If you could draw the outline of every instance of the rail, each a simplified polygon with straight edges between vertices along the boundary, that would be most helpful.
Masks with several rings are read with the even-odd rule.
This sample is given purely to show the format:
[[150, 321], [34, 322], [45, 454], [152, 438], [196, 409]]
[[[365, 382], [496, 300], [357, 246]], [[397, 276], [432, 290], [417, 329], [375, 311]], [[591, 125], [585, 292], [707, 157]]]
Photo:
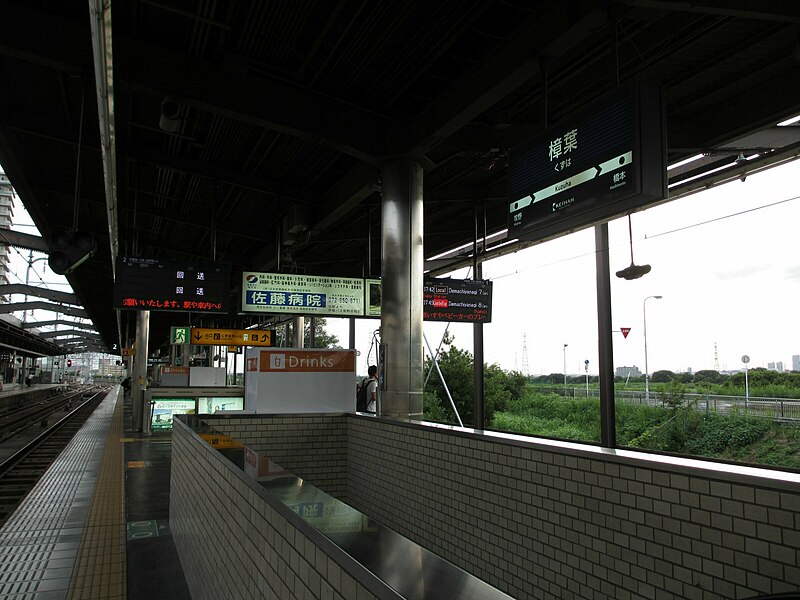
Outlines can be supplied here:
[[6, 521], [19, 504], [74, 436], [104, 397], [105, 391], [101, 389], [90, 392], [85, 391], [77, 406], [46, 430], [6, 459], [0, 462], [0, 527]]

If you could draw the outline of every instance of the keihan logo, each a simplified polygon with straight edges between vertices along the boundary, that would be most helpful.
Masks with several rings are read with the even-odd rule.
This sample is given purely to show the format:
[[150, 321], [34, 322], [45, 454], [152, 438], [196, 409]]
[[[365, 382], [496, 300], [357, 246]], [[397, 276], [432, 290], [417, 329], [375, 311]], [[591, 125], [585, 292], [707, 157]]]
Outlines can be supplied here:
[[251, 274], [246, 276], [246, 279], [247, 283], [253, 284], [257, 283], [258, 279], [257, 275]]

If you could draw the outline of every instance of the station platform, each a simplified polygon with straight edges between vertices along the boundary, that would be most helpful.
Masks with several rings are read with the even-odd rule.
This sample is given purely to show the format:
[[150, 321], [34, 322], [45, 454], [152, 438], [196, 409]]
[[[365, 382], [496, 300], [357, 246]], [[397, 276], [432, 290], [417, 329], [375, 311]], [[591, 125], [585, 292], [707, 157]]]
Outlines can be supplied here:
[[26, 600], [99, 599], [182, 599], [190, 597], [169, 530], [169, 501], [171, 434], [167, 432], [145, 438], [130, 435], [130, 416], [120, 386], [114, 386], [82, 428], [11, 517], [0, 530], [0, 598]]

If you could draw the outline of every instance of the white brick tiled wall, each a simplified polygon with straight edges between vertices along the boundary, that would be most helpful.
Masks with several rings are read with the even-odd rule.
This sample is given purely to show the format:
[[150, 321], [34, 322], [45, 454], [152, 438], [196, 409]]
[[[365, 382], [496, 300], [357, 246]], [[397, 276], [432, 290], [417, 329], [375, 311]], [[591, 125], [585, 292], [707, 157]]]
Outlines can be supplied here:
[[674, 461], [631, 452], [611, 452], [576, 444], [541, 442], [518, 436], [490, 435], [352, 416], [348, 422], [348, 499], [354, 506], [511, 595], [520, 598], [605, 598], [724, 599], [800, 590], [800, 534], [800, 476], [678, 459]]
[[[213, 419], [213, 426], [268, 453], [273, 460], [436, 553], [516, 598], [665, 599], [726, 599], [800, 590], [800, 475], [620, 451], [610, 451], [591, 446], [346, 415], [318, 416], [262, 416]], [[186, 523], [180, 534], [188, 539], [218, 519], [225, 525], [215, 535], [225, 536], [226, 527], [235, 526], [228, 537], [246, 536], [247, 526], [231, 522], [222, 502], [200, 520], [187, 519], [187, 512], [198, 510], [195, 502], [177, 512]], [[231, 558], [186, 557], [208, 580], [208, 598], [215, 585], [208, 569]], [[343, 588], [312, 560], [302, 568], [315, 571], [335, 592]], [[267, 537], [267, 551], [277, 538], [283, 551], [293, 543], [284, 529]], [[284, 570], [305, 558], [302, 553], [279, 569], [281, 582], [294, 581]], [[273, 576], [263, 572], [254, 578], [253, 590]], [[194, 476], [183, 486], [211, 485]], [[178, 450], [178, 461], [197, 457]], [[222, 490], [211, 490], [216, 498]]]
[[361, 577], [369, 577], [368, 572], [346, 556], [335, 559], [319, 548], [319, 539], [311, 540], [291, 523], [286, 514], [266, 500], [258, 485], [181, 423], [176, 423], [173, 430], [170, 512], [170, 525], [192, 598], [196, 600], [230, 598], [239, 600], [269, 598], [284, 600], [305, 600], [321, 598], [333, 600], [372, 600], [377, 598], [354, 577], [353, 571], [360, 571]]

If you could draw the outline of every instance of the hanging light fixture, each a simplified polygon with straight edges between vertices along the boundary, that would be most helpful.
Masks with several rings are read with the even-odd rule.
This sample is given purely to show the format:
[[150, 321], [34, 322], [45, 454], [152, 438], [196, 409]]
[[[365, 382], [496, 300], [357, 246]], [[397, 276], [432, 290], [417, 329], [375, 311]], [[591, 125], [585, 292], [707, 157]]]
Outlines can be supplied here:
[[628, 267], [616, 272], [616, 276], [627, 280], [634, 280], [640, 278], [651, 271], [651, 265], [635, 265], [633, 256], [632, 241], [632, 232], [631, 217], [629, 213], [628, 217], [631, 259], [631, 263]]

